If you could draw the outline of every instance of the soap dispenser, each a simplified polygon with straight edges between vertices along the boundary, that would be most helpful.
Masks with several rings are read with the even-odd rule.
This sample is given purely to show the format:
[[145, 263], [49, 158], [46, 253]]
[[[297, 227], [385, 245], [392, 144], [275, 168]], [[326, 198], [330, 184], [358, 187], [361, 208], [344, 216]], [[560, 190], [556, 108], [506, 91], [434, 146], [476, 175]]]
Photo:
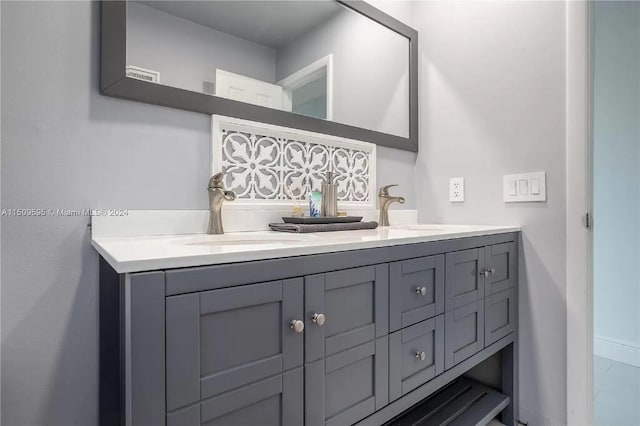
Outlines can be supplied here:
[[333, 171], [327, 171], [326, 178], [321, 187], [322, 197], [321, 211], [321, 215], [325, 217], [337, 217], [337, 187], [334, 181]]

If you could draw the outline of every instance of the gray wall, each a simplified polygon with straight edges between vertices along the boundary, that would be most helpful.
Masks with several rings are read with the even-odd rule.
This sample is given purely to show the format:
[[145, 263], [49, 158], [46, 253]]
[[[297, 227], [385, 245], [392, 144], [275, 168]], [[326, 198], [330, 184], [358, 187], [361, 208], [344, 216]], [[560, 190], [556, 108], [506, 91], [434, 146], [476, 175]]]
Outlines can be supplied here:
[[[1, 204], [3, 208], [72, 208], [105, 207], [139, 209], [203, 209], [207, 208], [206, 187], [209, 170], [210, 120], [208, 116], [99, 96], [98, 90], [98, 2], [1, 2], [2, 108]], [[87, 217], [5, 218], [1, 225], [2, 270], [2, 331], [2, 425], [87, 426], [97, 423], [97, 324], [97, 256], [91, 247]], [[378, 160], [378, 183], [395, 182], [403, 186], [397, 191], [410, 199], [405, 208], [415, 207], [413, 154], [381, 147]]]
[[594, 333], [596, 338], [625, 344], [640, 352], [640, 268], [640, 186], [640, 2], [597, 2], [595, 6], [594, 119], [594, 216], [597, 224], [594, 228]]
[[[420, 107], [420, 142], [417, 166], [417, 194], [420, 219], [425, 222], [519, 224], [523, 226], [524, 267], [521, 272], [520, 315], [520, 397], [521, 417], [532, 425], [557, 425], [566, 423], [566, 356], [565, 257], [565, 2], [526, 2], [420, 2], [415, 4], [414, 21], [420, 34], [421, 56]], [[543, 204], [503, 204], [502, 199], [502, 177], [505, 173], [546, 170], [548, 182], [548, 202]], [[448, 202], [448, 179], [456, 176], [465, 176], [465, 204], [453, 204]]]
[[240, 74], [271, 83], [275, 83], [276, 50], [235, 37], [152, 8], [136, 2], [129, 2], [127, 8], [127, 64], [159, 71], [162, 84], [194, 91], [210, 93], [204, 89], [204, 82], [215, 83], [215, 68]]
[[400, 136], [408, 137], [409, 131], [408, 62], [409, 44], [406, 38], [345, 7], [342, 11], [323, 24], [293, 42], [277, 49], [277, 80], [283, 79], [304, 67], [330, 54], [333, 54], [333, 120], [339, 122], [372, 129]]

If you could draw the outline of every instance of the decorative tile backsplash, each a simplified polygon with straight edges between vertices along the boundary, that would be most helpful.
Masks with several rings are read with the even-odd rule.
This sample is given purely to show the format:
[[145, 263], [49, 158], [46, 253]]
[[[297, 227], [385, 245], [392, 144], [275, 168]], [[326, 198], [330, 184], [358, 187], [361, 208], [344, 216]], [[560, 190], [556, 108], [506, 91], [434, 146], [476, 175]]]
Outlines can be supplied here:
[[374, 144], [332, 136], [221, 116], [212, 116], [212, 172], [226, 171], [225, 186], [237, 193], [237, 203], [292, 205], [295, 197], [306, 202], [308, 190], [319, 191], [328, 170], [334, 171], [340, 205], [345, 206], [375, 208], [375, 179], [376, 149]]

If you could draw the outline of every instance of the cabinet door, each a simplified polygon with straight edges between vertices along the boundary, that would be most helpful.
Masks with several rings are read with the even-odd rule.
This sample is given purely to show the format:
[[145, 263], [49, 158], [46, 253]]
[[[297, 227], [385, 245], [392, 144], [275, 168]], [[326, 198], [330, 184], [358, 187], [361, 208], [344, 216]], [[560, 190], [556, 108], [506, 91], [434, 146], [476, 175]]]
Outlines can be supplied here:
[[393, 333], [389, 337], [389, 398], [391, 402], [427, 382], [444, 371], [444, 314], [438, 316]]
[[485, 271], [484, 256], [484, 248], [477, 248], [468, 250], [446, 253], [445, 309], [449, 311], [467, 304], [484, 298], [484, 275]]
[[303, 287], [302, 278], [284, 281], [263, 283], [170, 297], [166, 301], [166, 388], [167, 412], [223, 393], [303, 365], [303, 333], [297, 333], [290, 328], [290, 321], [303, 318]]
[[513, 287], [517, 281], [516, 249], [514, 241], [485, 247], [485, 269], [490, 272], [485, 280], [485, 297]]
[[470, 357], [484, 348], [484, 300], [478, 300], [449, 312], [445, 313], [445, 369], [448, 369]]
[[[382, 264], [333, 272], [305, 277], [305, 342], [305, 361], [310, 362], [348, 349], [386, 335], [388, 331], [388, 264]], [[319, 314], [324, 315], [324, 324], [313, 319]]]
[[438, 255], [390, 263], [389, 299], [390, 303], [390, 331], [395, 331], [440, 314], [444, 312], [444, 255]]
[[249, 425], [274, 426], [297, 426], [302, 425], [304, 420], [303, 405], [303, 367], [268, 378], [220, 395], [172, 412], [167, 415], [167, 426], [226, 426]]
[[388, 403], [388, 338], [384, 337], [305, 365], [305, 426], [349, 426], [382, 408]]
[[489, 345], [508, 335], [515, 330], [516, 324], [517, 307], [516, 292], [514, 287], [501, 292], [493, 294], [485, 298], [485, 345]]

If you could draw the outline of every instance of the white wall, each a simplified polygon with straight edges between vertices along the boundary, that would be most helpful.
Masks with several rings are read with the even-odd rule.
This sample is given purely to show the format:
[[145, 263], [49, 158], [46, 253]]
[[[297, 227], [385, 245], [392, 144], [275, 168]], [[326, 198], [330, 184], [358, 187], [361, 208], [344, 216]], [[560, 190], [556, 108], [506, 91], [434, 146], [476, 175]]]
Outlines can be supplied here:
[[598, 341], [620, 343], [636, 349], [636, 357], [640, 360], [640, 261], [640, 153], [640, 2], [597, 2], [595, 6], [594, 119], [594, 216], [596, 225], [594, 229], [594, 332], [596, 339], [596, 355], [601, 346]]
[[[416, 174], [419, 217], [423, 222], [521, 224], [523, 228], [520, 308], [520, 417], [531, 425], [566, 424], [566, 401], [565, 212], [565, 2], [484, 2], [420, 2], [415, 4], [414, 25], [420, 33], [421, 68], [420, 91], [420, 144]], [[505, 205], [502, 201], [502, 175], [510, 173], [541, 170], [547, 171], [548, 203]], [[465, 204], [448, 203], [448, 179], [455, 176], [465, 176]]]
[[240, 74], [271, 83], [275, 83], [276, 62], [276, 53], [274, 49], [229, 35], [155, 9], [137, 2], [129, 2], [127, 6], [127, 64], [149, 69], [160, 72], [161, 84], [206, 93], [205, 82], [214, 83], [216, 68]]
[[[0, 2], [1, 12], [2, 111], [1, 124], [1, 156], [2, 208], [59, 208], [207, 209], [206, 183], [209, 175], [210, 118], [204, 115], [105, 97], [98, 94], [99, 56], [99, 3], [82, 1], [46, 2]], [[89, 242], [88, 217], [5, 218], [1, 222], [2, 280], [1, 316], [2, 366], [2, 425], [7, 426], [87, 426], [97, 424], [98, 326], [97, 296], [98, 284], [97, 257]], [[378, 183], [401, 183], [397, 192], [407, 197], [405, 208], [415, 207], [414, 164], [415, 154], [381, 147], [378, 151]]]

